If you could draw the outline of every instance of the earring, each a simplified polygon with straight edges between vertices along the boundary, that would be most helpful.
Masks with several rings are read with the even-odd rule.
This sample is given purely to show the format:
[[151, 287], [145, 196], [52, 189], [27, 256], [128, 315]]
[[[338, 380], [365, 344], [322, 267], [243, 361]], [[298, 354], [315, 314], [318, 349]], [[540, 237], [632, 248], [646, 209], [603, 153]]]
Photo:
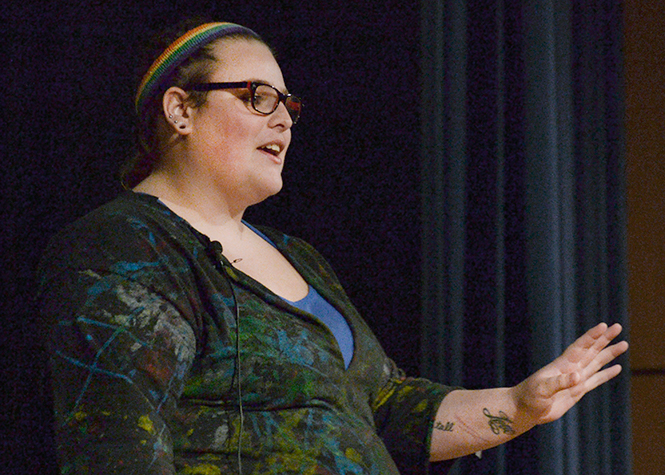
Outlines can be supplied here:
[[173, 117], [170, 113], [168, 117], [169, 119], [173, 119]]

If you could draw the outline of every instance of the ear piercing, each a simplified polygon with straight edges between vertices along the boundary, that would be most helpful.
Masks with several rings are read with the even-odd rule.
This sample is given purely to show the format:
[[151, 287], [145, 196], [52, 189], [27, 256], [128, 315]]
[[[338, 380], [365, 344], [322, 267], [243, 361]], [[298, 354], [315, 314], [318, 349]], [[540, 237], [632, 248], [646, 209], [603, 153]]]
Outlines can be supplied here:
[[[173, 117], [170, 113], [169, 115], [169, 119], [173, 119]], [[178, 122], [177, 120], [173, 120], [173, 121], [176, 125]]]

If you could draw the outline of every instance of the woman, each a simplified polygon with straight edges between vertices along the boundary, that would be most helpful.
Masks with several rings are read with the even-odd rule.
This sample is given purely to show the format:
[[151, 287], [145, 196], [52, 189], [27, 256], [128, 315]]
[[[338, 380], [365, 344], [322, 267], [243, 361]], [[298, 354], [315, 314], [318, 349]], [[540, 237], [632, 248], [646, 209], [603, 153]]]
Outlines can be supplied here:
[[43, 260], [40, 305], [53, 327], [51, 342], [59, 459], [62, 473], [221, 474], [371, 474], [426, 473], [429, 461], [450, 459], [502, 444], [538, 424], [557, 419], [590, 390], [619, 374], [620, 366], [600, 369], [628, 348], [625, 342], [607, 346], [621, 331], [619, 326], [598, 325], [572, 344], [563, 355], [516, 387], [469, 391], [407, 377], [390, 360], [346, 296], [329, 265], [308, 244], [268, 228], [257, 229], [242, 220], [245, 209], [280, 191], [283, 163], [301, 107], [300, 100], [288, 93], [279, 67], [267, 45], [252, 30], [230, 23], [207, 23], [176, 33], [145, 75], [136, 95], [141, 151], [128, 169], [125, 181], [132, 189], [67, 228], [53, 240]]

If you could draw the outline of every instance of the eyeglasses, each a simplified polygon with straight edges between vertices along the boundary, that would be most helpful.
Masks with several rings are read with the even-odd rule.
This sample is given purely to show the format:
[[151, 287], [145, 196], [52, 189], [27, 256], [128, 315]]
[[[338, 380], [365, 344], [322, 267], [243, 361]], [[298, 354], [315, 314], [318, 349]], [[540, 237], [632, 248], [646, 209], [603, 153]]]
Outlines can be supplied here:
[[294, 124], [298, 121], [302, 108], [302, 103], [299, 98], [290, 94], [284, 94], [274, 87], [270, 85], [258, 82], [246, 81], [242, 82], [217, 82], [196, 84], [187, 89], [197, 91], [207, 91], [229, 89], [248, 89], [251, 93], [251, 104], [254, 110], [263, 115], [268, 115], [273, 113], [278, 108], [280, 101], [284, 104]]

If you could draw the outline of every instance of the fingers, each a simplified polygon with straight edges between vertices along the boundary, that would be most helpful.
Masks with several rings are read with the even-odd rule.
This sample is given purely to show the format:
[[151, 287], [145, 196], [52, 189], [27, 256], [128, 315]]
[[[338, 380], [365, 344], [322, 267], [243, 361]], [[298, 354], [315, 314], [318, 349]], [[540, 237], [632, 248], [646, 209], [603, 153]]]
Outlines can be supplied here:
[[618, 323], [611, 326], [604, 331], [597, 339], [593, 346], [595, 348], [599, 349], [603, 348], [613, 340], [620, 334], [622, 330], [622, 326]]
[[600, 370], [606, 365], [625, 352], [628, 348], [628, 343], [623, 341], [606, 348], [600, 352], [582, 372], [581, 379], [585, 383], [579, 387], [579, 391], [573, 391], [573, 393], [578, 393], [580, 397], [590, 391], [610, 380], [617, 376], [622, 370], [621, 365], [616, 365]]
[[629, 345], [626, 341], [622, 341], [604, 349], [597, 354], [587, 365], [584, 370], [585, 375], [592, 375], [619, 356], [627, 351]]
[[601, 322], [587, 331], [585, 335], [589, 335], [596, 339], [606, 332], [608, 328], [607, 324], [603, 322]]
[[594, 374], [587, 380], [583, 386], [583, 392], [577, 397], [580, 397], [612, 379], [620, 374], [622, 370], [622, 366], [617, 364], [598, 372]]
[[584, 348], [590, 348], [598, 344], [602, 344], [602, 342], [608, 342], [612, 340], [621, 333], [622, 329], [620, 324], [616, 323], [609, 327], [608, 327], [606, 323], [600, 323], [591, 329], [590, 329], [573, 343], [573, 345], [578, 345]]
[[[586, 366], [593, 362], [600, 361], [604, 361], [600, 365], [596, 367], [594, 371], [597, 370], [627, 350], [628, 346], [627, 342], [622, 342], [609, 347], [606, 346], [621, 333], [622, 329], [620, 324], [615, 324], [610, 327], [602, 334], [598, 338], [589, 351], [582, 357], [580, 362], [582, 366]], [[611, 348], [611, 351], [605, 351], [610, 348]]]
[[[605, 324], [601, 323], [592, 328], [574, 342], [562, 355], [563, 360], [573, 364], [566, 369], [566, 365], [560, 366], [562, 374], [548, 383], [545, 391], [550, 394], [563, 390], [574, 388], [572, 393], [584, 394], [618, 375], [621, 371], [621, 366], [617, 365], [601, 370], [605, 366], [622, 354], [628, 349], [628, 343], [624, 341], [608, 346], [622, 331], [621, 325], [615, 324], [609, 327]], [[565, 379], [567, 375], [570, 379]]]
[[609, 327], [604, 323], [600, 323], [589, 330], [566, 349], [564, 353], [565, 357], [571, 362], [580, 364], [584, 367], [594, 360], [599, 353], [615, 338], [621, 333], [622, 329], [621, 324], [615, 324]]

